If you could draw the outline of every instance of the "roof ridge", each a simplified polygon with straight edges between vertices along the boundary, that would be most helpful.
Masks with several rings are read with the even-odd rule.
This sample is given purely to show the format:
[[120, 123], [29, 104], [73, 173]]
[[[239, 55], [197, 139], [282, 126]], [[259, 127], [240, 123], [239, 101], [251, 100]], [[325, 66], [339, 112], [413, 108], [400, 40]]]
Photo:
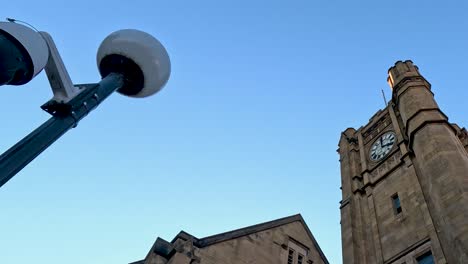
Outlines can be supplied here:
[[185, 240], [191, 239], [196, 242], [199, 240], [198, 238], [183, 230], [181, 230], [171, 241], [170, 243], [174, 243], [178, 238]]
[[216, 243], [240, 237], [259, 232], [276, 227], [297, 221], [303, 221], [303, 217], [299, 214], [295, 214], [290, 216], [257, 224], [237, 229], [225, 232], [220, 233], [202, 238], [198, 239], [197, 243], [199, 247], [204, 247]]

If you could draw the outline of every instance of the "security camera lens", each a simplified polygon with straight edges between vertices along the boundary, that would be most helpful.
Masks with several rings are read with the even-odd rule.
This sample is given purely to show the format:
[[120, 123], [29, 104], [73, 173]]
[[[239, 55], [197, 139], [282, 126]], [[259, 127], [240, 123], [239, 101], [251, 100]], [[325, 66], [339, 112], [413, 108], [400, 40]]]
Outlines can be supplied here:
[[12, 36], [4, 31], [0, 30], [0, 85], [8, 84], [9, 85], [21, 85], [26, 83], [32, 78], [33, 74], [33, 63], [31, 58], [25, 48], [21, 44], [21, 43]]

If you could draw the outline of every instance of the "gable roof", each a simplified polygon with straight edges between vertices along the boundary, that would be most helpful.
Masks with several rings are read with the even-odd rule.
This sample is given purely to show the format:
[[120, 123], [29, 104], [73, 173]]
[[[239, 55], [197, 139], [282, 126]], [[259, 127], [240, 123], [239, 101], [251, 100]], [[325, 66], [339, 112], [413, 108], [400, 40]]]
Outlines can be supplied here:
[[202, 238], [198, 238], [184, 231], [179, 232], [179, 234], [174, 237], [170, 243], [163, 239], [158, 238], [153, 246], [151, 251], [163, 256], [168, 256], [174, 253], [173, 243], [178, 239], [187, 240], [192, 240], [196, 247], [201, 248], [225, 241], [245, 236], [281, 226], [298, 221], [302, 224], [307, 233], [324, 262], [328, 264], [328, 261], [301, 215], [297, 214], [291, 216], [242, 228]]

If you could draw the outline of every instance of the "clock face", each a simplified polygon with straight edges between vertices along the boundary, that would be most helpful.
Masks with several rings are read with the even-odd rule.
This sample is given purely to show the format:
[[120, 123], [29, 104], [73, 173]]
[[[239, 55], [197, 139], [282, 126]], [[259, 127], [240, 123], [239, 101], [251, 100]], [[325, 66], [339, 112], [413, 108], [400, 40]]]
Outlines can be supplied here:
[[388, 132], [384, 134], [374, 142], [371, 148], [370, 153], [370, 158], [372, 161], [376, 161], [380, 160], [388, 154], [392, 148], [395, 142], [395, 134], [392, 132]]

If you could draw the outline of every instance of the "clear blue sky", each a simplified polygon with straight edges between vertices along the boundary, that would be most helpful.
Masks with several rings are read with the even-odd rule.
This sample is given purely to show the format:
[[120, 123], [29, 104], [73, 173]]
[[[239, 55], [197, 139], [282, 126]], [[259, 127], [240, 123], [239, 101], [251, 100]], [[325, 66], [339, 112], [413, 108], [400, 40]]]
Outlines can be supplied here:
[[[153, 34], [166, 46], [172, 61], [172, 75], [166, 87], [154, 97], [134, 99], [115, 94], [4, 186], [0, 190], [0, 263], [54, 263], [99, 264], [126, 263], [144, 258], [157, 236], [170, 240], [181, 230], [201, 237], [294, 214], [301, 213], [331, 263], [341, 263], [341, 250], [339, 204], [341, 199], [339, 162], [336, 150], [341, 131], [349, 127], [361, 127], [383, 105], [381, 88], [390, 99], [390, 90], [386, 82], [387, 70], [397, 60], [411, 59], [430, 82], [440, 106], [453, 122], [467, 125], [468, 71], [467, 2], [417, 1], [204, 1], [30, 1], [3, 1], [0, 16], [24, 20], [53, 35], [74, 83], [86, 83], [99, 81], [95, 58], [98, 45], [110, 33], [121, 28], [137, 28]], [[38, 107], [52, 97], [45, 74], [41, 73], [35, 80], [22, 87], [0, 86], [1, 151], [6, 150], [49, 117]]]

